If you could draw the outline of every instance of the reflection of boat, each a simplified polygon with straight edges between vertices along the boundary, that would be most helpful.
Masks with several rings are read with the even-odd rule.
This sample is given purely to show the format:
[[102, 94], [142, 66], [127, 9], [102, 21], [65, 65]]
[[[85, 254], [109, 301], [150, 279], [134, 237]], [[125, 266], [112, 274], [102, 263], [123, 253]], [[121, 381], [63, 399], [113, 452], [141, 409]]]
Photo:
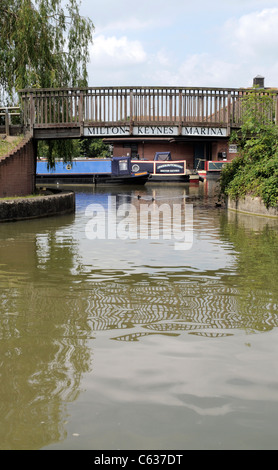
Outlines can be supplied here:
[[130, 157], [114, 157], [111, 159], [106, 159], [100, 160], [96, 159], [84, 160], [85, 159], [75, 160], [66, 164], [62, 162], [56, 162], [54, 169], [49, 169], [46, 161], [41, 160], [37, 162], [37, 171], [36, 180], [37, 184], [54, 184], [58, 183], [63, 184], [108, 184], [143, 185], [148, 181], [149, 175], [148, 171], [141, 171], [136, 173], [132, 171]]
[[119, 184], [130, 185], [144, 185], [148, 180], [149, 176], [148, 172], [143, 172], [141, 173], [135, 174], [133, 173], [129, 175], [107, 176], [107, 177], [103, 175], [97, 175], [96, 174], [94, 183], [97, 185], [102, 184], [116, 184], [121, 185]]
[[186, 169], [186, 160], [172, 160], [171, 156], [171, 152], [156, 152], [154, 160], [132, 160], [132, 171], [136, 174], [143, 171], [147, 171], [150, 175], [149, 180], [150, 183], [155, 182], [162, 182], [166, 183], [173, 182], [187, 183], [192, 180], [196, 178], [199, 182], [199, 176], [197, 172], [193, 172]]

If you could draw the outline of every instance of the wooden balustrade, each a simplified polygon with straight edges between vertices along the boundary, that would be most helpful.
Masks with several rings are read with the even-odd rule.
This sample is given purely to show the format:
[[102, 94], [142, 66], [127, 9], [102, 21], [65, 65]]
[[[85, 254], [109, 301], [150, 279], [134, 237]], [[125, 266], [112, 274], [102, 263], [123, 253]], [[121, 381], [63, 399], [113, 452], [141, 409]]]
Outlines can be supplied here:
[[[248, 89], [195, 88], [165, 87], [116, 87], [106, 88], [97, 87], [88, 88], [21, 90], [21, 94], [24, 123], [26, 127], [44, 128], [63, 127], [71, 127], [89, 125], [117, 125], [135, 123], [148, 125], [152, 124], [177, 125], [184, 124], [189, 125], [239, 127], [241, 120], [241, 112], [240, 99], [248, 93]], [[278, 111], [276, 94], [274, 106], [277, 115]]]
[[11, 126], [12, 117], [19, 116], [21, 116], [21, 112], [19, 107], [0, 107], [0, 117], [4, 117], [5, 125], [5, 133], [8, 137], [10, 134], [10, 124]]

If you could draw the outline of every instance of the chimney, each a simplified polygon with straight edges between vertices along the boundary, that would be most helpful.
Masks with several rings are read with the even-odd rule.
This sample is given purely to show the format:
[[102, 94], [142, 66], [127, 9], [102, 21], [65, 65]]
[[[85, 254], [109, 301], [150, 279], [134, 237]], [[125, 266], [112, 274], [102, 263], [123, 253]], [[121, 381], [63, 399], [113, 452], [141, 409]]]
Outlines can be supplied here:
[[263, 77], [259, 75], [257, 75], [253, 80], [253, 86], [256, 87], [260, 88], [264, 88], [264, 77]]

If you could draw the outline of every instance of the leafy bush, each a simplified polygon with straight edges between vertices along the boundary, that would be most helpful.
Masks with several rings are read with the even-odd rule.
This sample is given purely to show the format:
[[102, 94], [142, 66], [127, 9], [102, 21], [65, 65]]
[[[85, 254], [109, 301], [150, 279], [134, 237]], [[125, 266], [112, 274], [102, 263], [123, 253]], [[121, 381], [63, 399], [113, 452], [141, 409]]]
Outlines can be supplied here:
[[278, 130], [272, 118], [267, 118], [271, 115], [270, 110], [273, 105], [273, 98], [272, 94], [266, 95], [261, 95], [256, 89], [254, 94], [248, 95], [245, 99], [243, 109], [243, 122], [241, 131], [233, 135], [233, 141], [237, 142], [240, 148], [240, 156], [236, 157], [232, 162], [223, 169], [220, 180], [220, 190], [223, 195], [236, 199], [243, 197], [248, 194], [261, 197], [267, 207], [278, 205]]

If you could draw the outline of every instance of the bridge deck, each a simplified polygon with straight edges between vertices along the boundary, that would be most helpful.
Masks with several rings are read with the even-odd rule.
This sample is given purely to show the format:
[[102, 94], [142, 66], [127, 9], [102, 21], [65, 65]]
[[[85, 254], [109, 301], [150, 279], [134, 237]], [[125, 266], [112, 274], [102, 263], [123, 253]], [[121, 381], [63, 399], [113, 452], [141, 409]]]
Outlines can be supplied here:
[[[21, 90], [24, 125], [38, 138], [53, 138], [79, 137], [85, 135], [103, 137], [102, 132], [86, 132], [86, 129], [95, 128], [109, 129], [114, 128], [125, 129], [121, 134], [129, 137], [134, 135], [134, 128], [141, 126], [141, 134], [145, 133], [142, 126], [156, 126], [175, 127], [174, 135], [182, 135], [182, 127], [195, 126], [205, 128], [226, 128], [225, 135], [229, 135], [230, 129], [240, 127], [241, 119], [241, 98], [248, 93], [249, 89], [242, 89], [159, 87], [121, 87], [103, 88], [97, 87], [78, 89], [74, 88], [58, 89]], [[276, 118], [278, 115], [276, 95], [273, 101]]]

